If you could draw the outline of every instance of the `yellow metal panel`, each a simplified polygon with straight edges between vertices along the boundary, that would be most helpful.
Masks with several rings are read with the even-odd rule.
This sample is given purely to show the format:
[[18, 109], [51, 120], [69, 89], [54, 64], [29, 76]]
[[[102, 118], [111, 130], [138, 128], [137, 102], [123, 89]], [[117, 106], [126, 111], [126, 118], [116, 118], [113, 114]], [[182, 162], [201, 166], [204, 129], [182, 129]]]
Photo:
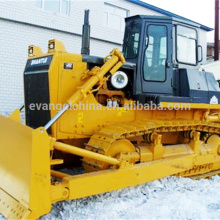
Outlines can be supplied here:
[[32, 134], [33, 129], [23, 125], [15, 121], [2, 116], [0, 116], [0, 145], [1, 143], [0, 150], [0, 162], [1, 160], [0, 167], [0, 188], [4, 190], [15, 198], [27, 208], [29, 203], [29, 193], [27, 189], [30, 189], [31, 160]]
[[[103, 126], [110, 123], [119, 122], [127, 122], [135, 120], [135, 110], [125, 111], [124, 112], [124, 108], [117, 108], [119, 109], [109, 108], [108, 109], [105, 107], [100, 105], [97, 110], [93, 110], [93, 106], [97, 106], [99, 104], [96, 100], [93, 94], [92, 94], [87, 98], [82, 103], [88, 106], [92, 106], [90, 111], [82, 108], [78, 110], [68, 110], [62, 117], [59, 121], [60, 129], [58, 134], [57, 139], [76, 138], [80, 138], [80, 135], [84, 135], [89, 136], [94, 134], [94, 132], [99, 130]], [[71, 117], [71, 123], [69, 122]]]
[[27, 219], [30, 214], [30, 210], [29, 210], [21, 204], [11, 196], [4, 191], [0, 189], [0, 212], [8, 219]]
[[19, 109], [15, 109], [9, 117], [11, 119], [16, 121], [20, 123], [22, 123], [21, 117], [20, 114], [20, 110]]
[[162, 108], [169, 108], [167, 107], [171, 108], [174, 107], [175, 109], [175, 107], [179, 108], [181, 106], [183, 108], [189, 108], [190, 106], [190, 109], [220, 109], [220, 105], [218, 104], [212, 104], [196, 103], [181, 103], [165, 102], [161, 102], [160, 105], [164, 107]]
[[[49, 212], [51, 208], [51, 203], [50, 192], [51, 188], [50, 183], [50, 149], [51, 139], [43, 128], [41, 128], [34, 130], [11, 119], [6, 117], [0, 116], [0, 172], [0, 201], [3, 203], [0, 206], [0, 212], [7, 218], [23, 218], [21, 219], [30, 218], [37, 218], [40, 216]], [[7, 205], [5, 209], [5, 204]]]
[[32, 132], [32, 137], [31, 156], [30, 154], [31, 160], [31, 165], [30, 188], [30, 195], [29, 208], [31, 212], [30, 218], [36, 218], [47, 213], [51, 211], [51, 200], [50, 193], [51, 189], [50, 180], [50, 146], [52, 139], [48, 135], [44, 128], [38, 128]]
[[188, 156], [178, 157], [176, 158], [159, 160], [151, 162], [143, 163], [136, 165], [132, 167], [115, 170], [110, 170], [95, 172], [87, 174], [78, 175], [73, 177], [64, 177], [64, 184], [69, 188], [70, 192], [69, 199], [73, 199], [80, 198], [97, 194], [119, 189], [144, 183], [167, 176], [175, 174], [189, 169], [193, 167], [193, 156], [192, 155]]

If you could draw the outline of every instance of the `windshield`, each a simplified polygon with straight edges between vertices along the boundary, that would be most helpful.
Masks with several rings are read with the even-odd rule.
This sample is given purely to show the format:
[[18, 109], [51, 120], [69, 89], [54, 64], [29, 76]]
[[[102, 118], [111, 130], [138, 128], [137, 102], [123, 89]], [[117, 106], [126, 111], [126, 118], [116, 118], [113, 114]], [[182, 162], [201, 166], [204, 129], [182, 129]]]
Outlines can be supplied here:
[[140, 31], [140, 27], [141, 27], [139, 23], [131, 22], [127, 27], [126, 25], [125, 33], [123, 49], [123, 51], [125, 58], [135, 58], [138, 54], [139, 41]]

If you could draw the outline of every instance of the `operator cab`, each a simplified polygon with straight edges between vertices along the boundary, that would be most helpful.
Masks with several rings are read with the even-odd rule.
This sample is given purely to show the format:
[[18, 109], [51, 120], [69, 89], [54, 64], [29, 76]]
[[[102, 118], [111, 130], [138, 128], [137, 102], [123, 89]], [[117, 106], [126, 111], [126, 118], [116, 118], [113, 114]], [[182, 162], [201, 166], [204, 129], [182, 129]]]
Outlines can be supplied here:
[[219, 100], [219, 89], [213, 74], [198, 71], [198, 64], [203, 60], [203, 55], [202, 46], [198, 44], [200, 30], [200, 26], [196, 23], [181, 20], [170, 17], [158, 16], [140, 16], [139, 15], [126, 18], [126, 24], [123, 47], [123, 51], [126, 61], [132, 63], [136, 63], [136, 73], [134, 76], [134, 87], [133, 93], [136, 99], [142, 103], [151, 102], [157, 103], [162, 102], [185, 102], [210, 103], [211, 98], [214, 96]]

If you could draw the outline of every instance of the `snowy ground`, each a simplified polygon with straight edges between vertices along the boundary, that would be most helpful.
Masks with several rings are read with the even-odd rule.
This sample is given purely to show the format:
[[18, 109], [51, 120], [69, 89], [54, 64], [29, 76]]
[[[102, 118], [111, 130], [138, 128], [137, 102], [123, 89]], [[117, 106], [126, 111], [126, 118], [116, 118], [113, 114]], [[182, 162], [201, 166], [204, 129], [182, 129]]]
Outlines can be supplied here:
[[52, 208], [52, 213], [45, 216], [41, 219], [60, 219], [64, 220], [69, 219], [220, 219], [220, 176], [215, 176], [210, 179], [194, 180], [184, 178], [170, 177], [155, 181], [139, 186], [103, 194], [73, 201], [63, 202], [57, 204]]
[[[48, 220], [57, 219], [61, 220], [86, 219], [134, 219], [220, 219], [220, 176], [215, 176], [210, 179], [193, 180], [186, 178], [169, 177], [158, 180], [139, 186], [121, 190], [81, 199], [78, 199], [73, 201], [61, 202], [54, 205], [51, 213], [41, 218], [41, 220]], [[5, 219], [0, 216], [0, 220]]]

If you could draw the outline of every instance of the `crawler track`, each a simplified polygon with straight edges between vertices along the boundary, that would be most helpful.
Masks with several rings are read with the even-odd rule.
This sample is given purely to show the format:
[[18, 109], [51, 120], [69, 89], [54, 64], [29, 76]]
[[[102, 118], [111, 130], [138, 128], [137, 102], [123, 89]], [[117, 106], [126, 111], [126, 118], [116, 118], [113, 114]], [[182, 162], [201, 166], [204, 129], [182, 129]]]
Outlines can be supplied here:
[[[110, 125], [103, 128], [93, 135], [90, 140], [86, 146], [86, 149], [95, 152], [105, 155], [107, 151], [115, 141], [119, 140], [124, 139], [134, 138], [149, 134], [155, 133], [159, 133], [161, 134], [169, 132], [175, 132], [192, 131], [192, 130], [205, 133], [209, 136], [213, 134], [220, 134], [220, 124], [216, 123], [204, 122], [191, 120], [185, 120], [165, 121], [155, 121], [134, 121], [127, 123]], [[178, 175], [185, 176], [193, 176], [204, 175], [204, 173], [208, 171], [207, 176], [208, 178], [211, 168], [208, 163], [205, 167], [196, 167], [193, 169], [184, 173]], [[100, 164], [96, 162], [83, 158], [84, 165], [93, 167], [97, 166], [97, 170], [99, 170]]]

